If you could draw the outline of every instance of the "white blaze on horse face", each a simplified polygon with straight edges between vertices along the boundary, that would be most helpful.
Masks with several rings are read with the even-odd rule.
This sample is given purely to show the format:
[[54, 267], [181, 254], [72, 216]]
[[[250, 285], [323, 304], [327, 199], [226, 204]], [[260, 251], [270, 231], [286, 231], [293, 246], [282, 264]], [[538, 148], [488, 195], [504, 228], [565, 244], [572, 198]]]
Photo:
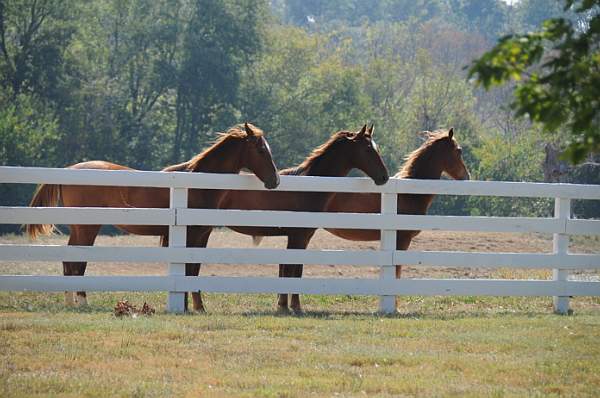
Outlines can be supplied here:
[[270, 146], [267, 141], [264, 137], [263, 135], [262, 138], [261, 136], [263, 142], [269, 153], [269, 154], [273, 155], [272, 154]]
[[378, 146], [375, 141], [376, 140], [371, 139], [371, 142], [373, 147], [377, 152], [378, 150]]

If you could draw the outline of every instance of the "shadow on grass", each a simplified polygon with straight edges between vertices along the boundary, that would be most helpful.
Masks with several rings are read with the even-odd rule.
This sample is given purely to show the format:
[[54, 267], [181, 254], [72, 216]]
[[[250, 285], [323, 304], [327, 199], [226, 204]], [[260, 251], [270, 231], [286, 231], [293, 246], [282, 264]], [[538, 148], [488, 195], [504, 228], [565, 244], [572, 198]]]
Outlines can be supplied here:
[[[215, 315], [238, 315], [246, 317], [265, 317], [288, 318], [325, 320], [337, 320], [351, 318], [363, 320], [366, 319], [389, 319], [416, 320], [456, 320], [469, 319], [492, 318], [507, 316], [522, 318], [532, 318], [546, 316], [555, 316], [551, 311], [546, 312], [542, 311], [482, 311], [438, 312], [419, 311], [409, 312], [401, 312], [393, 314], [382, 314], [377, 312], [347, 311], [308, 311], [301, 313], [282, 313], [274, 311], [250, 311], [236, 314], [226, 313], [215, 313]], [[210, 316], [210, 313], [201, 315]]]
[[[254, 296], [251, 300], [246, 295], [210, 295], [207, 305], [208, 314], [189, 312], [184, 317], [224, 316], [295, 318], [326, 320], [353, 319], [451, 320], [508, 317], [531, 318], [545, 316], [553, 316], [551, 302], [546, 298], [522, 300], [514, 299], [509, 301], [496, 298], [478, 299], [474, 302], [472, 297], [456, 297], [451, 299], [444, 297], [433, 297], [425, 299], [418, 297], [405, 297], [405, 306], [400, 308], [400, 312], [392, 314], [382, 314], [372, 310], [377, 307], [375, 302], [358, 300], [346, 297], [342, 300], [317, 297], [306, 307], [335, 307], [330, 310], [308, 310], [300, 314], [278, 312], [272, 305], [271, 296], [267, 295]], [[145, 301], [156, 308], [156, 316], [168, 315], [165, 311], [166, 293], [134, 293], [128, 292], [118, 293], [96, 293], [91, 297], [88, 305], [79, 307], [65, 307], [63, 294], [39, 294], [34, 292], [2, 293], [0, 295], [0, 312], [50, 313], [89, 314], [112, 314], [118, 300], [128, 300], [140, 308]], [[597, 312], [598, 305], [587, 305], [576, 309], [574, 315]]]
[[[543, 316], [553, 316], [552, 311], [516, 311], [510, 310], [498, 311], [490, 310], [460, 311], [452, 312], [422, 311], [400, 312], [393, 314], [385, 314], [369, 311], [307, 311], [300, 313], [282, 313], [275, 310], [257, 310], [237, 312], [225, 312], [217, 310], [204, 313], [188, 312], [177, 316], [202, 319], [203, 317], [218, 316], [269, 317], [278, 318], [328, 320], [333, 321], [350, 318], [363, 320], [368, 319], [373, 319], [432, 320], [455, 320], [506, 317], [531, 318]], [[67, 307], [62, 303], [38, 303], [34, 306], [23, 303], [8, 305], [0, 304], [0, 312], [12, 312], [66, 314], [113, 314], [113, 308], [100, 304], [75, 307]], [[172, 315], [167, 313], [163, 310], [157, 310], [155, 316]], [[579, 313], [575, 312], [574, 317]]]

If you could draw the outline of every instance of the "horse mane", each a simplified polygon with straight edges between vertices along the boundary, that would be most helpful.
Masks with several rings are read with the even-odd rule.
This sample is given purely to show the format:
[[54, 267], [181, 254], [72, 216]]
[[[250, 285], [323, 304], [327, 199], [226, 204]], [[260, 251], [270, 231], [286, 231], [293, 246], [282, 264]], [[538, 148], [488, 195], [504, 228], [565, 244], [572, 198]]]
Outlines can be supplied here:
[[327, 141], [313, 150], [306, 158], [302, 163], [294, 167], [281, 170], [280, 174], [287, 175], [300, 175], [311, 168], [323, 154], [329, 150], [333, 146], [344, 139], [354, 137], [357, 133], [346, 131], [339, 131], [331, 135], [331, 136]]
[[401, 178], [410, 178], [414, 177], [418, 168], [421, 167], [421, 163], [425, 162], [430, 163], [431, 151], [432, 147], [438, 142], [448, 137], [448, 132], [444, 130], [437, 130], [433, 132], [424, 132], [428, 138], [421, 146], [410, 153], [405, 158], [405, 162], [399, 172], [394, 176]]
[[[245, 126], [241, 123], [230, 128], [225, 132], [218, 132], [217, 137], [210, 146], [186, 162], [168, 167], [165, 171], [192, 171], [196, 170], [202, 160], [210, 153], [218, 147], [222, 145], [225, 145], [229, 142], [238, 139], [244, 139], [248, 136], [245, 130]], [[248, 126], [252, 129], [256, 136], [263, 136], [264, 132], [259, 128], [249, 123]]]

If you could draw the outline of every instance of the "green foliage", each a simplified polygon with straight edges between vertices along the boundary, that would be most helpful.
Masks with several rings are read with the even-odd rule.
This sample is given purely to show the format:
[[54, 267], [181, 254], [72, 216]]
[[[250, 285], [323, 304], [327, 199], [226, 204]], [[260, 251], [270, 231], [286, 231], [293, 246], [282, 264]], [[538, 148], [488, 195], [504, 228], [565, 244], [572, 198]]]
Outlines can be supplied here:
[[[176, 0], [88, 1], [25, 0], [0, 2], [0, 156], [1, 164], [63, 166], [87, 160], [103, 159], [137, 168], [156, 170], [191, 157], [212, 141], [215, 133], [241, 121], [252, 121], [265, 130], [279, 168], [295, 165], [334, 131], [356, 129], [366, 122], [374, 123], [377, 143], [392, 175], [401, 168], [405, 155], [420, 145], [419, 131], [454, 127], [468, 166], [476, 178], [508, 180], [540, 180], [542, 147], [527, 137], [536, 132], [528, 123], [516, 123], [506, 109], [506, 90], [481, 91], [466, 82], [463, 65], [484, 51], [501, 32], [534, 26], [546, 15], [557, 16], [556, 9], [536, 0], [523, 0], [511, 6], [500, 0], [466, 0], [428, 1], [388, 0], [369, 2], [355, 0], [315, 1], [279, 0], [268, 2], [264, 0]], [[504, 215], [537, 211], [539, 206], [478, 201], [463, 197], [444, 197], [434, 201], [432, 211], [438, 214], [487, 214]], [[544, 58], [548, 37], [529, 35], [516, 53], [513, 44], [499, 47], [497, 59], [510, 59], [516, 70], [529, 73], [536, 60], [562, 73], [558, 58]], [[581, 73], [588, 66], [585, 62], [559, 76], [587, 90], [585, 96], [597, 93], [596, 75]], [[3, 187], [1, 203], [26, 204], [31, 188]], [[545, 100], [541, 102], [544, 118], [562, 117], [574, 97], [562, 96], [560, 106]], [[481, 63], [492, 77], [489, 86], [518, 75], [507, 72], [489, 55], [490, 63]], [[570, 11], [561, 15], [580, 29], [592, 21]], [[597, 106], [597, 99], [579, 107], [582, 114]], [[534, 90], [519, 89], [523, 97], [543, 95]], [[509, 154], [498, 152], [499, 145], [514, 147]], [[584, 36], [574, 30], [572, 41]], [[539, 81], [546, 76], [534, 70]], [[597, 48], [590, 37], [588, 47]]]
[[311, 37], [302, 30], [295, 28], [282, 28], [273, 30], [269, 36], [269, 48], [247, 73], [241, 88], [241, 109], [243, 114], [270, 132], [269, 139], [272, 144], [274, 156], [282, 168], [297, 164], [315, 147], [323, 142], [333, 132], [346, 129], [357, 129], [368, 120], [369, 99], [364, 92], [364, 75], [361, 68], [345, 63], [338, 51], [330, 53], [320, 45], [327, 37]]
[[6, 89], [10, 88], [14, 96], [30, 91], [49, 99], [56, 99], [60, 94], [61, 78], [65, 71], [64, 57], [66, 47], [70, 42], [76, 29], [74, 23], [78, 10], [74, 1], [68, 0], [47, 0], [43, 1], [0, 1], [0, 85]]
[[[495, 47], [473, 63], [469, 71], [469, 76], [476, 76], [477, 81], [487, 89], [495, 85], [503, 84], [511, 80], [517, 81], [513, 106], [519, 116], [527, 115], [533, 121], [541, 124], [546, 131], [553, 133], [562, 130], [569, 132], [570, 136], [565, 156], [573, 162], [582, 162], [588, 153], [600, 152], [600, 56], [598, 43], [600, 43], [600, 0], [582, 1], [575, 10], [579, 13], [588, 15], [587, 26], [575, 26], [574, 22], [563, 18], [546, 19], [541, 30], [537, 32], [503, 37]], [[572, 7], [575, 1], [567, 1], [566, 8]]]
[[9, 92], [0, 94], [0, 165], [36, 166], [50, 166], [54, 164], [58, 155], [57, 150], [57, 144], [60, 138], [56, 120], [51, 110], [47, 109], [43, 102], [30, 95], [20, 94], [15, 97]]
[[[542, 181], [543, 176], [542, 169], [538, 165], [542, 164], [543, 160], [542, 142], [539, 133], [534, 130], [529, 134], [523, 134], [515, 137], [499, 135], [492, 136], [473, 149], [475, 155], [479, 161], [479, 165], [474, 171], [477, 179], [481, 180], [504, 181], [528, 181], [537, 182]], [[483, 215], [490, 216], [500, 214], [507, 216], [551, 216], [553, 208], [551, 200], [539, 198], [534, 199], [491, 197], [470, 197], [469, 206], [472, 215]]]
[[[21, 166], [55, 166], [57, 161], [61, 157], [59, 144], [61, 136], [56, 119], [52, 111], [40, 100], [31, 95], [21, 94], [13, 96], [10, 89], [5, 92], [0, 92], [0, 165]], [[20, 184], [0, 184], [0, 205], [22, 205], [28, 203], [32, 194], [33, 186]], [[0, 232], [15, 231], [14, 227], [7, 225], [0, 225]]]
[[179, 154], [182, 149], [185, 158], [191, 157], [197, 144], [205, 144], [211, 137], [198, 138], [199, 131], [212, 132], [209, 126], [219, 124], [225, 127], [236, 121], [232, 107], [236, 104], [242, 69], [262, 47], [263, 24], [266, 18], [266, 1], [226, 1], [198, 0], [192, 3], [189, 11], [191, 15], [185, 27], [183, 35], [181, 59], [178, 71], [176, 109], [177, 124], [173, 152], [173, 161], [179, 160]]
[[287, 0], [279, 9], [285, 20], [296, 25], [303, 26], [326, 24], [334, 22], [341, 22], [354, 26], [359, 25], [366, 20], [372, 22], [384, 20], [390, 22], [423, 21], [438, 17], [448, 13], [448, 8], [445, 1], [439, 0], [385, 0], [375, 1], [351, 0]]

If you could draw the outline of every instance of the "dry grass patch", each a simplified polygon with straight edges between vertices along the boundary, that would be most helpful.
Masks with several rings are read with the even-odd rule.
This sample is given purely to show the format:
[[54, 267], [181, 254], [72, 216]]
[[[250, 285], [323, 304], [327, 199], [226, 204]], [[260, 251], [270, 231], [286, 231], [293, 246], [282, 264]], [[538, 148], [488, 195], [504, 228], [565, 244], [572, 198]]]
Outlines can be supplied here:
[[[243, 397], [366, 396], [595, 396], [600, 389], [600, 298], [573, 298], [574, 316], [564, 317], [551, 314], [551, 298], [493, 297], [402, 297], [399, 315], [382, 317], [376, 314], [377, 298], [360, 296], [304, 296], [305, 316], [276, 316], [275, 295], [204, 295], [209, 314], [178, 316], [165, 314], [165, 293], [90, 293], [90, 307], [65, 310], [62, 294], [22, 292], [14, 293], [0, 292], [0, 397], [63, 396], [191, 396]], [[530, 252], [551, 250], [551, 238], [537, 235], [424, 233], [415, 242], [413, 249]], [[406, 277], [455, 277], [548, 278], [548, 271], [406, 267]], [[89, 274], [164, 274], [166, 265], [106, 263], [89, 265]], [[377, 268], [316, 266], [307, 268], [308, 277], [376, 277]], [[277, 275], [275, 266], [241, 266], [206, 265], [202, 270], [203, 275]], [[59, 263], [1, 263], [0, 273], [20, 273], [59, 274], [62, 269]], [[145, 301], [157, 310], [155, 317], [117, 318], [111, 313], [119, 299], [140, 305]], [[375, 248], [376, 242], [358, 244], [339, 240], [320, 230], [311, 248]], [[226, 231], [216, 231], [209, 246], [249, 246], [250, 241]], [[99, 245], [156, 245], [156, 239], [136, 237], [101, 237]], [[573, 241], [573, 251], [598, 252], [598, 240], [579, 238]], [[20, 243], [24, 237], [0, 237], [0, 243]], [[282, 239], [267, 239], [267, 247], [283, 247]], [[53, 237], [45, 242], [64, 243], [65, 237]], [[587, 272], [583, 276], [594, 276], [598, 274]]]
[[[117, 318], [111, 314], [110, 302], [117, 297], [107, 295], [105, 304], [87, 312], [56, 310], [48, 313], [37, 307], [30, 313], [7, 307], [0, 308], [0, 392], [2, 396], [153, 396], [202, 394], [210, 396], [330, 396], [336, 394], [347, 396], [375, 395], [384, 396], [438, 396], [442, 395], [479, 396], [483, 395], [504, 396], [541, 395], [593, 396], [600, 386], [600, 347], [596, 343], [600, 337], [600, 312], [586, 307], [569, 317], [553, 315], [534, 301], [517, 313], [496, 308], [502, 299], [483, 299], [467, 310], [454, 308], [446, 298], [422, 298], [417, 312], [405, 312], [396, 316], [381, 317], [366, 311], [356, 312], [351, 301], [347, 309], [340, 300], [338, 312], [308, 312], [304, 317], [277, 316], [272, 312], [257, 310], [273, 303], [270, 295], [210, 295], [211, 314], [176, 316], [159, 313], [155, 317]], [[322, 305], [311, 296], [306, 299], [309, 307]], [[164, 300], [164, 295], [156, 295], [152, 300]]]

